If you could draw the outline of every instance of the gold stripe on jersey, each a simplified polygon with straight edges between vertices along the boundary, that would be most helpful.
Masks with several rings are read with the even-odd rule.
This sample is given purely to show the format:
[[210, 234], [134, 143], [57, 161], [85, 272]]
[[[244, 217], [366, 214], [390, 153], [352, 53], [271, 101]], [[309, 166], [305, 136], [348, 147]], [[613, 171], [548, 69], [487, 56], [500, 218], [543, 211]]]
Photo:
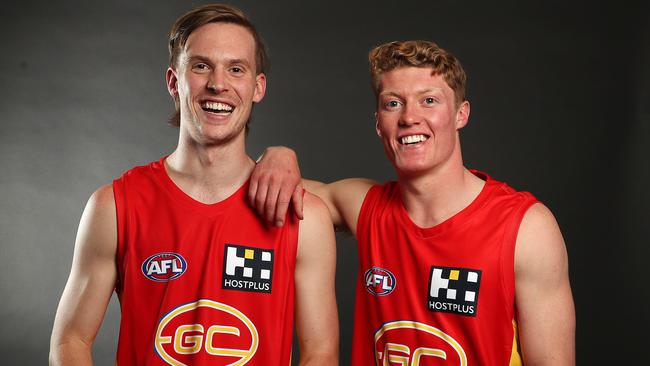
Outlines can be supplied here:
[[513, 325], [513, 340], [512, 351], [510, 359], [509, 366], [524, 366], [521, 358], [520, 346], [518, 334], [518, 329], [516, 320], [513, 319], [512, 323]]

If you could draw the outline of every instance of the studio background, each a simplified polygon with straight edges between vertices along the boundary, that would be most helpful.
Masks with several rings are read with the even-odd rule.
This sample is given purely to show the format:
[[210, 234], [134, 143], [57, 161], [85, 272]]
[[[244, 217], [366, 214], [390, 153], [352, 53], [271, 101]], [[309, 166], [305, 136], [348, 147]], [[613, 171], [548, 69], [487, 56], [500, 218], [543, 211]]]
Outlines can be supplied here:
[[[480, 1], [328, 2], [232, 1], [250, 15], [268, 46], [271, 62], [266, 99], [255, 108], [248, 141], [249, 155], [258, 156], [266, 146], [284, 144], [298, 151], [304, 177], [327, 181], [359, 175], [382, 181], [395, 178], [374, 131], [374, 102], [369, 85], [367, 51], [375, 45], [391, 40], [432, 39], [458, 56], [468, 73], [468, 98], [472, 104], [470, 122], [460, 135], [466, 166], [484, 171], [520, 190], [530, 191], [552, 209], [563, 231], [569, 255], [571, 280], [577, 312], [577, 356], [579, 365], [649, 364], [647, 337], [649, 298], [647, 263], [650, 251], [648, 216], [650, 136], [650, 37], [648, 5], [635, 2], [484, 2]], [[0, 292], [0, 354], [7, 365], [46, 364], [54, 314], [69, 272], [79, 218], [91, 192], [133, 166], [145, 164], [174, 151], [178, 130], [165, 124], [174, 109], [163, 80], [168, 58], [166, 46], [168, 29], [177, 17], [203, 1], [35, 1], [4, 3], [1, 12], [2, 56], [0, 60]], [[341, 364], [349, 364], [357, 257], [354, 239], [338, 233], [337, 291], [341, 326]], [[113, 298], [94, 348], [96, 365], [113, 365], [118, 332], [119, 306]]]

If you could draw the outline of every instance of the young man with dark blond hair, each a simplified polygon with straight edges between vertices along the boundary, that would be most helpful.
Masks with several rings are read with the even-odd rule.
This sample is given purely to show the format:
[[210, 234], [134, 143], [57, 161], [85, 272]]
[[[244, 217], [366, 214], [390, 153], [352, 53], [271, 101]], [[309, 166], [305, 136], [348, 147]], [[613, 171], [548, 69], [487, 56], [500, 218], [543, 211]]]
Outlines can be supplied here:
[[[464, 94], [466, 77], [460, 62], [450, 53], [428, 41], [388, 42], [372, 50], [369, 57], [373, 89], [377, 98], [376, 131], [397, 174], [398, 180], [380, 185], [365, 179], [348, 179], [328, 184], [304, 180], [307, 190], [321, 197], [328, 206], [335, 225], [347, 227], [357, 238], [360, 268], [357, 286], [352, 365], [428, 364], [451, 365], [574, 365], [575, 314], [568, 276], [568, 259], [562, 236], [552, 213], [529, 193], [519, 192], [481, 172], [465, 169], [462, 159], [459, 132], [468, 122], [471, 107]], [[273, 201], [275, 192], [284, 190], [271, 183], [293, 180], [285, 177], [268, 180], [273, 168], [295, 160], [293, 153], [283, 148], [269, 149], [253, 174], [249, 197], [271, 221], [274, 213], [259, 203]]]
[[293, 215], [283, 216], [283, 227], [267, 226], [246, 203], [250, 174], [256, 163], [245, 153], [245, 135], [253, 104], [261, 101], [266, 91], [266, 53], [255, 28], [239, 9], [223, 5], [208, 5], [193, 10], [176, 21], [170, 35], [170, 64], [166, 74], [167, 86], [178, 110], [179, 142], [172, 154], [148, 165], [134, 168], [93, 194], [82, 216], [76, 243], [71, 273], [58, 308], [51, 341], [50, 363], [54, 365], [88, 365], [92, 364], [91, 349], [113, 290], [117, 293], [121, 307], [121, 320], [116, 363], [120, 365], [290, 365], [294, 315], [300, 348], [300, 363], [306, 365], [330, 365], [338, 363], [338, 327], [334, 288], [335, 247], [331, 221], [326, 206], [316, 197], [306, 192], [304, 210], [309, 217], [301, 222]]

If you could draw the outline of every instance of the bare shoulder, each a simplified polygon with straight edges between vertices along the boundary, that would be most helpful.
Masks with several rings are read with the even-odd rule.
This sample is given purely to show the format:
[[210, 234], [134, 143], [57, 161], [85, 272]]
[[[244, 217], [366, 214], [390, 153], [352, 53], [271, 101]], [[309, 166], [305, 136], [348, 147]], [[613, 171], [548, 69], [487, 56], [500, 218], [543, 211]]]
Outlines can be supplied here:
[[364, 196], [370, 188], [374, 185], [379, 184], [375, 181], [370, 179], [364, 178], [346, 178], [348, 179], [339, 180], [330, 184], [335, 187], [335, 189], [344, 191], [344, 194], [358, 196]]
[[364, 200], [367, 193], [372, 186], [377, 184], [375, 181], [363, 178], [350, 178], [334, 182], [328, 185], [329, 193], [329, 199], [325, 199], [328, 206], [332, 212], [333, 223], [338, 227], [344, 228], [350, 230], [356, 237], [356, 230], [357, 220]]
[[567, 254], [564, 240], [557, 222], [551, 211], [544, 204], [538, 203], [530, 207], [527, 211], [522, 220], [517, 237], [515, 253], [515, 270], [518, 276], [522, 274], [531, 273], [537, 276], [542, 275], [552, 275], [566, 272], [567, 262]]
[[78, 249], [88, 248], [108, 256], [114, 255], [117, 247], [117, 222], [115, 201], [112, 184], [107, 184], [97, 189], [91, 196], [87, 203], [80, 221], [77, 239], [77, 245]]
[[97, 189], [91, 196], [89, 202], [101, 208], [107, 208], [115, 207], [115, 200], [114, 196], [113, 187], [110, 183], [102, 186]]
[[329, 211], [327, 206], [321, 198], [309, 192], [305, 192], [303, 199], [304, 218], [301, 223], [301, 233], [304, 229], [308, 231], [313, 230], [320, 230], [322, 225], [328, 229], [332, 229], [333, 226]]
[[298, 262], [304, 262], [306, 258], [313, 257], [317, 262], [319, 256], [329, 255], [336, 252], [335, 246], [334, 229], [328, 208], [324, 202], [318, 197], [310, 193], [306, 192], [304, 196], [304, 218], [300, 223], [298, 241]]

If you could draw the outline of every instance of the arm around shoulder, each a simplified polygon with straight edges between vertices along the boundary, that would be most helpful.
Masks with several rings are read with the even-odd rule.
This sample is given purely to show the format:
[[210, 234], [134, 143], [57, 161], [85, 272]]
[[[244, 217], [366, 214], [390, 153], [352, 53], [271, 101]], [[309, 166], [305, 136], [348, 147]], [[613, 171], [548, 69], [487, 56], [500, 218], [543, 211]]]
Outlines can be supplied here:
[[98, 188], [89, 200], [80, 221], [76, 239], [71, 271], [57, 310], [50, 345], [50, 365], [92, 365], [91, 351], [94, 340], [102, 321], [117, 279], [116, 255], [117, 247], [117, 225], [115, 203], [111, 184]]
[[367, 192], [377, 182], [363, 178], [349, 178], [327, 184], [303, 179], [303, 184], [308, 191], [314, 194], [323, 200], [329, 210], [333, 223], [337, 228], [342, 227], [349, 229], [356, 237], [356, 226], [359, 213]]
[[550, 210], [541, 204], [535, 204], [526, 213], [520, 226], [516, 242], [515, 259], [515, 294], [522, 353], [525, 365], [575, 365], [575, 312], [568, 274], [568, 258], [563, 238], [556, 221]]
[[333, 365], [338, 364], [339, 333], [337, 307], [335, 296], [335, 277], [336, 255], [335, 239], [330, 218], [326, 207], [320, 199], [312, 194], [306, 193], [304, 197], [305, 218], [300, 224], [295, 275], [296, 295], [296, 327], [300, 351], [300, 365]]

